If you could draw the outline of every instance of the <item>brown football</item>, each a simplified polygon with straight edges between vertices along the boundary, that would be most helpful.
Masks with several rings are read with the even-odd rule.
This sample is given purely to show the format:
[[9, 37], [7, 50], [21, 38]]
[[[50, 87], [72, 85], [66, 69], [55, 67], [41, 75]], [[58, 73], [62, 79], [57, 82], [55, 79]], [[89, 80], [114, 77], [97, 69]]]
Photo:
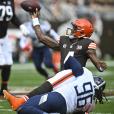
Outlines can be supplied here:
[[28, 12], [34, 12], [36, 9], [36, 7], [39, 11], [41, 8], [39, 4], [38, 0], [26, 0], [22, 2], [20, 3], [22, 4], [20, 4], [23, 9]]

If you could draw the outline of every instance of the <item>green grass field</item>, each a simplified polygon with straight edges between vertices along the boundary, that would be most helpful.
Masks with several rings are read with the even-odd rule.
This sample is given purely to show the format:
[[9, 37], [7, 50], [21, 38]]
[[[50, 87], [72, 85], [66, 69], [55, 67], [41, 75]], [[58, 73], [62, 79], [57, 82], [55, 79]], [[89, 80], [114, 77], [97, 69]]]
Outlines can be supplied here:
[[[9, 83], [9, 91], [13, 92], [14, 93], [24, 93], [28, 92], [34, 88], [34, 87], [38, 86], [46, 80], [39, 74], [38, 74], [34, 68], [34, 66], [30, 63], [28, 64], [14, 64], [12, 68], [11, 77]], [[110, 95], [110, 93], [112, 93], [114, 94], [114, 63], [113, 61], [109, 61], [111, 62], [107, 62], [108, 66], [108, 68], [105, 72], [101, 73], [96, 70], [91, 63], [90, 65], [89, 63], [88, 68], [90, 69], [94, 72], [92, 73], [100, 76], [103, 76], [107, 83], [106, 89], [105, 91]], [[114, 96], [110, 96], [106, 97], [108, 98], [108, 102], [105, 101], [104, 104], [96, 104], [96, 108], [95, 108], [94, 112], [90, 113], [93, 114], [114, 114]], [[5, 99], [0, 99], [0, 114], [16, 114], [16, 112], [12, 111], [9, 105]], [[48, 71], [52, 74], [52, 70], [47, 69], [49, 70]]]

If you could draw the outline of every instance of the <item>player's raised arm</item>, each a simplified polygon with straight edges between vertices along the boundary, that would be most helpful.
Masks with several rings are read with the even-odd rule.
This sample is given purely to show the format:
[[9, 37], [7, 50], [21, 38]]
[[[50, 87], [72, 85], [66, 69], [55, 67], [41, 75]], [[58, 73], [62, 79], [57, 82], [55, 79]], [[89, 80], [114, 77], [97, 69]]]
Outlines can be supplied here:
[[30, 13], [32, 20], [33, 26], [36, 33], [37, 37], [39, 40], [40, 41], [49, 47], [55, 49], [59, 49], [59, 43], [55, 40], [52, 38], [48, 36], [43, 33], [40, 27], [40, 23], [38, 19], [40, 15], [40, 11], [36, 9], [36, 11], [35, 11], [31, 13]]
[[92, 62], [100, 72], [103, 72], [107, 67], [106, 63], [102, 61], [98, 58], [97, 59], [96, 51], [92, 49], [89, 49], [87, 52], [89, 57]]

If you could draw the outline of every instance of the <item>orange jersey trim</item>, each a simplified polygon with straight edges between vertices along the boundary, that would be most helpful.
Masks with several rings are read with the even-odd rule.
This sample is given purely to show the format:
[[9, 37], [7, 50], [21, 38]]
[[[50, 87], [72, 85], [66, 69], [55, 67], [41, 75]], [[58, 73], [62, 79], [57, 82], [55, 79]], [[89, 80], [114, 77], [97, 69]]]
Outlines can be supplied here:
[[53, 87], [55, 87], [63, 82], [68, 79], [74, 76], [71, 71], [69, 74], [64, 75], [64, 76], [53, 83], [52, 84]]
[[90, 49], [96, 49], [96, 44], [94, 43], [90, 43], [88, 47]]

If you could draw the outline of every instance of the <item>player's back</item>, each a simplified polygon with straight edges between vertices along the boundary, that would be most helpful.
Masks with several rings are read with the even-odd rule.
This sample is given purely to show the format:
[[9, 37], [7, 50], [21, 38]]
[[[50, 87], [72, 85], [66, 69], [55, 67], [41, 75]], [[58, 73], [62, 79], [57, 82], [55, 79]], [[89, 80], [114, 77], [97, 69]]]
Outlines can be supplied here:
[[55, 90], [56, 91], [62, 94], [64, 97], [66, 101], [67, 107], [67, 111], [70, 112], [74, 111], [76, 109], [80, 109], [88, 103], [92, 103], [93, 102], [94, 88], [95, 85], [92, 74], [88, 69], [84, 68], [84, 72], [83, 75], [80, 76], [76, 78], [76, 80], [71, 83], [69, 83]]

